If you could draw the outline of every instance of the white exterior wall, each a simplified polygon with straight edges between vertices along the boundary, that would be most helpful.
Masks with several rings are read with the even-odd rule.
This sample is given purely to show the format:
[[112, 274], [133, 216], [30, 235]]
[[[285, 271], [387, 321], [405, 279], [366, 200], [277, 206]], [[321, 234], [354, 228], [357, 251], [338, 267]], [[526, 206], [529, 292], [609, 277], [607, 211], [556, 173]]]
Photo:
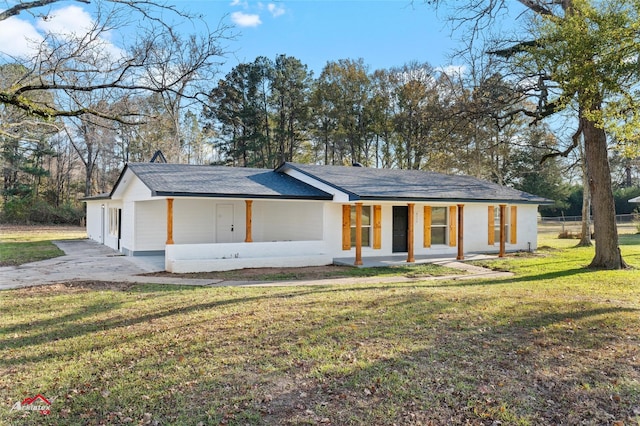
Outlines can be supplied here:
[[533, 250], [537, 249], [537, 239], [538, 231], [537, 227], [538, 215], [538, 210], [537, 205], [518, 205], [518, 209], [517, 218], [518, 222], [517, 229], [517, 245], [513, 249], [520, 250]]
[[[98, 242], [116, 250], [118, 249], [118, 235], [110, 233], [109, 212], [110, 209], [122, 209], [123, 203], [119, 200], [88, 200], [86, 205], [87, 223], [87, 235], [89, 239]], [[122, 213], [124, 219], [124, 210]]]
[[[323, 224], [322, 217], [323, 203], [310, 201], [288, 201], [254, 200], [252, 206], [252, 238], [253, 242], [323, 240]], [[233, 243], [243, 243], [246, 237], [246, 204], [244, 200], [224, 199], [201, 199], [176, 197], [173, 202], [173, 239], [175, 244], [201, 244], [219, 242], [216, 234], [217, 206], [222, 205], [233, 205]], [[126, 248], [132, 252], [149, 251], [160, 251], [165, 249], [166, 235], [167, 205], [166, 199], [153, 199], [148, 201], [139, 201], [127, 206], [127, 211], [135, 214], [129, 229], [134, 230], [133, 244], [127, 243]]]
[[492, 246], [488, 245], [488, 206], [491, 204], [477, 203], [470, 203], [464, 205], [464, 248], [465, 252], [497, 252], [499, 249], [499, 240]]
[[88, 200], [86, 203], [86, 215], [87, 237], [92, 240], [103, 244], [102, 234], [104, 225], [102, 217], [102, 209], [105, 204], [106, 200]]
[[[105, 238], [104, 245], [105, 245], [115, 250], [119, 250], [118, 243], [119, 245], [118, 239], [117, 230], [113, 230], [115, 233], [111, 233], [109, 226], [109, 211], [112, 209], [123, 209], [123, 204], [121, 200], [109, 200], [109, 202], [105, 204]], [[122, 212], [122, 216], [124, 217], [124, 212]]]
[[[201, 199], [191, 199], [175, 198], [173, 204], [174, 214], [173, 237], [175, 244], [188, 244], [211, 243], [215, 241], [215, 205], [211, 200]], [[164, 228], [166, 231], [166, 215], [164, 221]]]
[[[254, 242], [323, 240], [323, 202], [313, 201], [285, 201], [257, 200], [253, 202], [252, 215], [252, 238]], [[242, 225], [244, 230], [244, 217], [242, 217]]]
[[165, 199], [156, 199], [158, 200], [135, 202], [134, 231], [134, 235], [135, 243], [130, 251], [140, 252], [145, 251], [161, 251], [165, 250], [167, 222], [167, 203]]
[[123, 202], [123, 207], [121, 229], [122, 236], [121, 245], [121, 251], [128, 252], [132, 252], [138, 250], [136, 246], [137, 242], [136, 235], [136, 218], [137, 216], [136, 207], [138, 203], [143, 200], [152, 200], [151, 192], [147, 186], [143, 184], [138, 177], [131, 173], [126, 175], [123, 180], [130, 180], [122, 193], [121, 198]]
[[217, 244], [173, 244], [166, 247], [165, 267], [167, 271], [176, 273], [195, 272], [220, 271], [245, 268], [268, 267], [294, 267], [327, 265], [333, 263], [333, 256], [327, 254], [325, 244], [321, 241], [279, 241], [273, 242], [235, 243]]

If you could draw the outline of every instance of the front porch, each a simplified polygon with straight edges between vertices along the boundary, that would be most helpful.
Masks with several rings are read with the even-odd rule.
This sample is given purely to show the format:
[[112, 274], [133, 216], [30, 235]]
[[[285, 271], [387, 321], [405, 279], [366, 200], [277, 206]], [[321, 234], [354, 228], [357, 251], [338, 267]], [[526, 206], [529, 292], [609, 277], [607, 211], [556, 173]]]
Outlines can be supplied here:
[[[356, 266], [361, 268], [372, 267], [380, 267], [407, 266], [421, 264], [437, 264], [441, 265], [453, 262], [458, 260], [456, 255], [425, 255], [415, 256], [413, 262], [408, 262], [406, 254], [399, 255], [376, 257], [362, 257], [362, 264]], [[465, 261], [481, 260], [494, 259], [498, 257], [497, 255], [478, 253], [465, 253]], [[333, 264], [339, 265], [354, 266], [355, 260], [355, 256], [350, 257], [333, 258]]]
[[[241, 243], [219, 244], [208, 244], [168, 245], [163, 259], [166, 272], [181, 273], [223, 271], [251, 268], [304, 267], [309, 266], [322, 266], [331, 264], [349, 266], [355, 266], [355, 256], [334, 258], [326, 252], [323, 241], [283, 241], [279, 242], [245, 244]], [[441, 254], [416, 256], [414, 262], [408, 262], [406, 255], [382, 256], [363, 257], [359, 268], [405, 266], [424, 264], [433, 264], [444, 265], [453, 262], [459, 262], [455, 255], [447, 255]], [[477, 253], [468, 253], [465, 257], [466, 261], [496, 259], [496, 255]]]
[[171, 244], [166, 246], [165, 255], [165, 270], [174, 273], [221, 271], [249, 268], [320, 266], [332, 264], [333, 259], [327, 252], [324, 241], [275, 241], [271, 242], [234, 243], [218, 244]]

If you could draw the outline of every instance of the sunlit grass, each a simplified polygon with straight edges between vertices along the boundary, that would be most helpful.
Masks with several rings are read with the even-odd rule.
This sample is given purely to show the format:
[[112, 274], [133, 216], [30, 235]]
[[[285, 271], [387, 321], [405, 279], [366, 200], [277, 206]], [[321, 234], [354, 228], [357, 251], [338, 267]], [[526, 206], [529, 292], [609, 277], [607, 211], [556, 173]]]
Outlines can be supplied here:
[[64, 252], [56, 247], [51, 241], [56, 240], [86, 238], [86, 230], [78, 227], [48, 227], [2, 226], [0, 229], [0, 266], [14, 266], [22, 264], [56, 257], [64, 255]]
[[[472, 281], [428, 281], [408, 284], [270, 288], [202, 288], [150, 285], [121, 285], [121, 291], [101, 289], [100, 285], [60, 285], [0, 292], [0, 424], [52, 425], [137, 424], [362, 424], [522, 424], [637, 424], [640, 420], [640, 283], [638, 270], [616, 271], [590, 271], [583, 268], [593, 256], [593, 249], [571, 248], [577, 242], [550, 239], [542, 251], [491, 262], [490, 266], [514, 271], [515, 277]], [[50, 416], [11, 411], [12, 404], [39, 393], [54, 400]], [[629, 263], [640, 264], [640, 240], [633, 236], [621, 238], [621, 250]]]

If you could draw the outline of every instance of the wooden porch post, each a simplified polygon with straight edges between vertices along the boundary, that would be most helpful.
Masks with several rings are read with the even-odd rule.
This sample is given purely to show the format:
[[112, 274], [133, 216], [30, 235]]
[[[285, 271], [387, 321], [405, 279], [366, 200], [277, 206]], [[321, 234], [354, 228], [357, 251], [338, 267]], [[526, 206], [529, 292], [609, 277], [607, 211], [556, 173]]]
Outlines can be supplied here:
[[246, 233], [245, 242], [252, 242], [252, 200], [245, 200], [246, 208], [246, 219], [245, 223], [246, 229]]
[[355, 234], [356, 250], [355, 261], [354, 265], [358, 266], [363, 264], [362, 259], [362, 203], [360, 202], [355, 203], [356, 209], [356, 230], [355, 228], [356, 236]]
[[167, 236], [166, 245], [169, 245], [174, 244], [173, 237], [173, 198], [167, 198]]
[[464, 234], [464, 204], [457, 204], [457, 225], [458, 229], [457, 242], [458, 249], [457, 250], [457, 260], [463, 260], [464, 258], [463, 240], [464, 240], [463, 234]]
[[505, 228], [506, 224], [506, 205], [500, 203], [499, 207], [500, 211], [500, 240], [499, 257], [504, 257], [505, 253], [506, 232]]
[[407, 262], [411, 263], [415, 262], [414, 251], [414, 209], [415, 203], [408, 203], [408, 218], [407, 243], [408, 249]]

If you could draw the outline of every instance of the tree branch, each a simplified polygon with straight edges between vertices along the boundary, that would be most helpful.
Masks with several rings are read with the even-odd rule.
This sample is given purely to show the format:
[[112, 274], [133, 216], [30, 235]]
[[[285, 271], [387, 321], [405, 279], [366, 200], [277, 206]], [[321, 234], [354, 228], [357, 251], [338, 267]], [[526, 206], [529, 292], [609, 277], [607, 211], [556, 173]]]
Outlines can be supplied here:
[[486, 53], [493, 55], [499, 56], [505, 58], [509, 58], [518, 53], [525, 51], [529, 47], [533, 47], [538, 46], [539, 41], [537, 40], [528, 41], [520, 42], [514, 45], [504, 49], [500, 49], [489, 51]]
[[544, 6], [539, 2], [532, 0], [518, 0], [519, 2], [534, 12], [541, 15], [549, 16], [553, 16], [553, 12], [549, 9]]
[[[14, 16], [18, 15], [22, 12], [28, 10], [45, 6], [62, 1], [60, 0], [38, 0], [34, 1], [26, 2], [21, 2], [1, 12], [0, 13], [0, 22]], [[91, 2], [88, 0], [74, 0], [77, 2], [88, 4]]]
[[580, 137], [583, 131], [583, 121], [581, 117], [579, 120], [579, 125], [577, 130], [572, 136], [572, 143], [566, 150], [562, 151], [555, 152], [543, 155], [539, 163], [542, 164], [547, 160], [551, 158], [555, 158], [561, 156], [566, 158], [574, 149], [578, 147], [580, 141]]

